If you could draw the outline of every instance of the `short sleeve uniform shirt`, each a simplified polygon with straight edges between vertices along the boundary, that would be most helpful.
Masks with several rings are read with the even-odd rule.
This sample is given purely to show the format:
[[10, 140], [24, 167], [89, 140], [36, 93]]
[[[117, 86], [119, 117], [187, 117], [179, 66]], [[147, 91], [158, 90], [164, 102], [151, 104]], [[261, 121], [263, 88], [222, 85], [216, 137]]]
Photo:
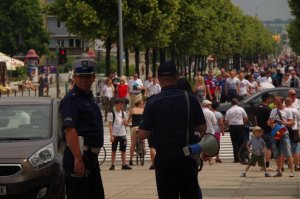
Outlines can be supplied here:
[[99, 148], [103, 146], [103, 129], [102, 116], [99, 108], [93, 96], [92, 92], [86, 93], [79, 90], [75, 84], [73, 89], [64, 97], [61, 103], [61, 112], [62, 116], [63, 124], [62, 123], [63, 133], [65, 128], [75, 128], [79, 136], [84, 137], [84, 144], [91, 147], [99, 147]]

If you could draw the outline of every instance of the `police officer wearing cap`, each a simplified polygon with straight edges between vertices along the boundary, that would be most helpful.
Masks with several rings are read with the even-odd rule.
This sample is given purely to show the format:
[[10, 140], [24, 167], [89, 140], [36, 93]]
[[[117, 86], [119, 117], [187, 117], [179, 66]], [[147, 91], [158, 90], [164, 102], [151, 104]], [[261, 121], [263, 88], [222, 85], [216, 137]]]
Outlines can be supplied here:
[[[204, 115], [196, 97], [191, 93], [187, 91], [190, 106], [189, 121], [188, 122], [187, 99], [184, 91], [176, 88], [176, 66], [170, 62], [163, 62], [158, 69], [158, 78], [162, 88], [161, 93], [148, 98], [144, 111], [139, 129], [139, 136], [142, 138], [153, 137], [154, 148], [156, 149], [155, 165], [157, 187], [159, 199], [179, 199], [198, 199], [203, 197], [198, 183], [198, 178], [197, 164], [195, 160], [184, 155], [183, 149], [187, 144], [187, 139], [189, 144], [198, 142], [194, 132], [196, 129], [205, 133], [206, 128]], [[191, 131], [188, 132], [189, 140], [187, 135], [188, 123]]]
[[98, 160], [98, 154], [103, 144], [103, 123], [101, 113], [91, 91], [91, 87], [95, 79], [95, 70], [96, 62], [89, 59], [82, 59], [74, 62], [73, 64], [75, 84], [73, 88], [63, 99], [61, 103], [61, 111], [63, 122], [62, 126], [67, 145], [65, 149], [63, 160], [63, 165], [65, 170], [66, 190], [67, 199], [92, 199], [96, 198], [101, 199], [105, 198]]

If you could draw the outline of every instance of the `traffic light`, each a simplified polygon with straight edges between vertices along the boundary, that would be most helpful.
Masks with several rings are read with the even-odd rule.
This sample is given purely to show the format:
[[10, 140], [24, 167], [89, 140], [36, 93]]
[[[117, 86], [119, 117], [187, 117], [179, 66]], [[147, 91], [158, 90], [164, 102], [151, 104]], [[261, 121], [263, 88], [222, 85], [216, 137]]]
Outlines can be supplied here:
[[67, 62], [66, 49], [60, 48], [59, 51], [59, 56], [58, 54], [59, 58], [59, 64], [65, 64]]

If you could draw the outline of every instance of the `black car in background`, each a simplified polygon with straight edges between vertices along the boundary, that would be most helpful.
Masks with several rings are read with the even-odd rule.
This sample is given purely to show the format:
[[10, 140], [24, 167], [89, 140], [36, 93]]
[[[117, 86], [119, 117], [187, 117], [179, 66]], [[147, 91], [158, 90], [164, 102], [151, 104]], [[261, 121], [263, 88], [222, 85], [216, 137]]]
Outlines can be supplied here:
[[[274, 97], [277, 96], [287, 97], [288, 95], [288, 90], [291, 88], [287, 87], [279, 87], [275, 88], [267, 89], [262, 90], [239, 102], [239, 106], [245, 109], [246, 112], [248, 116], [249, 121], [249, 125], [250, 127], [255, 125], [255, 118], [254, 113], [255, 109], [262, 101], [262, 94], [265, 93], [271, 93]], [[230, 107], [231, 109], [231, 103], [223, 103], [219, 105], [218, 111], [220, 111], [225, 117], [226, 112]], [[296, 88], [295, 89], [297, 94], [297, 98], [300, 99], [300, 89]]]

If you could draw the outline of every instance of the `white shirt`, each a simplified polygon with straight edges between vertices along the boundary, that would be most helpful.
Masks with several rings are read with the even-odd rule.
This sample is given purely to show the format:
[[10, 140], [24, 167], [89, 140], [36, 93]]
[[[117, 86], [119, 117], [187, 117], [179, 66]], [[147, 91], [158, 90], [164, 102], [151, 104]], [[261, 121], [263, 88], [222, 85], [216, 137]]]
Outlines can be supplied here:
[[113, 92], [114, 94], [113, 87], [114, 86], [109, 86], [105, 84], [103, 87], [103, 95], [109, 98], [113, 97]]
[[239, 80], [239, 89], [240, 87], [238, 95], [239, 94], [241, 96], [243, 96], [247, 94], [247, 90], [250, 85], [249, 81], [245, 79], [241, 80]]
[[253, 94], [257, 92], [258, 85], [256, 81], [252, 81], [254, 82], [248, 82], [250, 83], [251, 91], [250, 90], [251, 94]]
[[298, 99], [296, 99], [294, 103], [292, 103], [291, 107], [296, 108], [300, 113], [300, 100]]
[[219, 125], [219, 121], [222, 121], [223, 120], [223, 116], [220, 112], [216, 111], [215, 110], [214, 114], [216, 118], [217, 122], [216, 126], [215, 124], [214, 126], [214, 130], [215, 132], [219, 132], [220, 134], [221, 130], [221, 127]]
[[[293, 119], [292, 113], [291, 113], [289, 109], [285, 108], [282, 110], [280, 110], [276, 108], [272, 109], [272, 110], [270, 114], [270, 117], [268, 117], [274, 120], [281, 120], [282, 117], [283, 122], [284, 121], [287, 121], [291, 119]], [[281, 116], [281, 119], [280, 117], [278, 114], [278, 110], [280, 112]]]
[[247, 118], [247, 115], [244, 109], [243, 108], [236, 105], [232, 106], [229, 110], [228, 109], [225, 116], [225, 120], [229, 122], [229, 125], [243, 125], [244, 123], [244, 118]]
[[149, 97], [153, 95], [157, 94], [161, 92], [161, 88], [159, 84], [157, 83], [153, 84], [155, 83], [152, 82], [148, 84], [148, 90], [147, 97]]
[[206, 133], [214, 134], [215, 131], [214, 130], [213, 126], [217, 124], [217, 121], [215, 116], [213, 112], [207, 108], [203, 108], [203, 112], [206, 120], [206, 127], [207, 125]]
[[124, 123], [123, 125], [123, 120], [126, 119], [127, 121], [127, 115], [125, 111], [123, 112], [124, 114], [124, 118], [122, 118], [122, 111], [118, 112], [115, 110], [114, 109], [115, 117], [115, 121], [113, 122], [113, 115], [112, 112], [108, 113], [108, 118], [107, 116], [108, 122], [112, 122], [114, 123], [112, 125], [112, 135], [117, 136], [126, 136], [126, 129]]
[[141, 80], [140, 79], [136, 79], [136, 80], [133, 79], [128, 82], [129, 88], [129, 92], [133, 94], [138, 94], [142, 91], [137, 89], [138, 88], [142, 88], [143, 86], [143, 84]]
[[300, 117], [299, 113], [296, 108], [289, 107], [285, 108], [288, 109], [292, 114], [293, 119], [294, 121], [294, 125], [292, 127], [293, 130], [298, 130], [299, 128], [299, 121]]

